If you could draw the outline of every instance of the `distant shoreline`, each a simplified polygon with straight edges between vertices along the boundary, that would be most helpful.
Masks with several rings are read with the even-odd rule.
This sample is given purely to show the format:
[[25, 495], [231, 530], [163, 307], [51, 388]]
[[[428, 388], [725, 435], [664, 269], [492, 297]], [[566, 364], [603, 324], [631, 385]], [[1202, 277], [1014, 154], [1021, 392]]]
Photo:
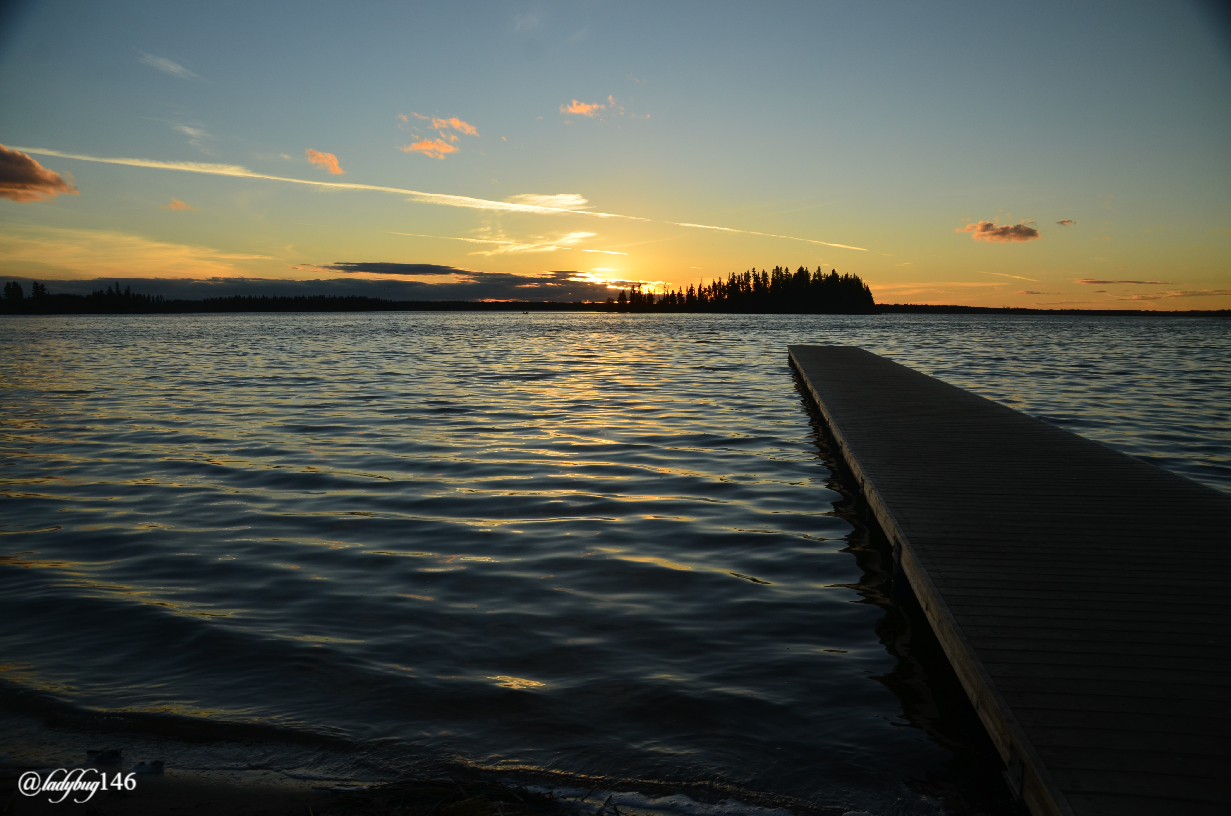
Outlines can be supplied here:
[[752, 309], [693, 308], [658, 305], [623, 305], [601, 302], [518, 301], [398, 301], [356, 296], [241, 296], [195, 300], [176, 300], [124, 298], [97, 298], [75, 295], [49, 295], [16, 302], [0, 301], [0, 314], [11, 315], [186, 314], [232, 313], [421, 312], [469, 311], [474, 312], [592, 312], [624, 314], [672, 313], [725, 314], [903, 314], [1067, 315], [1231, 318], [1231, 309], [1207, 310], [1053, 309], [916, 304], [876, 304], [871, 311], [849, 312], [761, 311]]

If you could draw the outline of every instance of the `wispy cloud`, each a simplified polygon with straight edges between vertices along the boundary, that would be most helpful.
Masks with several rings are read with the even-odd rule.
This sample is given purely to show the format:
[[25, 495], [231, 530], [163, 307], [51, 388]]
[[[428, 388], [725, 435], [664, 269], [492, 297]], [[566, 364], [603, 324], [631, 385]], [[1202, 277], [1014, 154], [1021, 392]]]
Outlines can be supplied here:
[[775, 238], [798, 241], [828, 246], [863, 251], [868, 249], [854, 246], [811, 239], [788, 236], [717, 226], [683, 222], [668, 222], [679, 226], [712, 230], [733, 233], [756, 235]]
[[489, 252], [475, 253], [484, 255], [501, 254], [520, 252], [543, 252], [561, 250], [576, 250], [584, 252], [623, 256], [629, 253], [608, 250], [580, 248], [572, 245], [594, 236], [594, 233], [582, 232], [570, 233], [557, 239], [533, 242], [515, 241], [502, 239], [462, 237], [396, 232], [390, 234], [457, 241], [478, 244], [496, 245], [501, 248]]
[[434, 139], [422, 139], [417, 142], [399, 147], [403, 152], [418, 152], [433, 158], [443, 160], [447, 155], [459, 151], [456, 146], [439, 137]]
[[624, 104], [613, 95], [609, 95], [605, 102], [589, 103], [581, 102], [575, 98], [569, 103], [560, 106], [560, 112], [566, 115], [581, 116], [589, 118], [604, 116], [628, 117], [633, 119], [642, 118], [649, 119], [649, 113], [640, 118], [637, 114], [629, 114]]
[[1052, 293], [1039, 291], [1029, 290], [1022, 290], [1015, 293], [1015, 294], [1020, 295], [1056, 295], [1061, 293]]
[[421, 237], [460, 241], [477, 244], [495, 245], [493, 249], [471, 253], [472, 254], [488, 256], [501, 254], [554, 252], [559, 250], [580, 249], [574, 245], [596, 236], [591, 232], [571, 232], [555, 238], [525, 242], [488, 238], [471, 238], [394, 232], [393, 234], [416, 237]]
[[1175, 285], [1171, 282], [1159, 281], [1127, 280], [1115, 280], [1099, 279], [1081, 278], [1074, 281], [1074, 283], [1092, 285], [1115, 285], [1119, 284], [1128, 285]]
[[242, 166], [210, 163], [165, 161], [135, 158], [121, 158], [99, 157], [40, 148], [13, 148], [30, 153], [84, 161], [156, 169], [276, 181], [331, 189], [376, 191], [404, 195], [419, 203], [483, 210], [540, 214], [557, 214], [568, 213], [603, 218], [616, 218], [641, 221], [649, 221], [644, 218], [585, 210], [576, 210], [455, 195], [425, 192], [402, 188], [356, 183], [323, 181], [285, 177], [255, 172]]
[[460, 149], [457, 144], [460, 140], [460, 134], [478, 137], [480, 135], [476, 127], [456, 117], [443, 118], [432, 116], [427, 116], [412, 112], [411, 116], [416, 120], [429, 123], [431, 129], [435, 131], [435, 136], [424, 136], [417, 125], [412, 124], [410, 118], [403, 114], [398, 114], [396, 118], [408, 127], [397, 126], [412, 133], [419, 141], [398, 148], [405, 152], [417, 152], [441, 160]]
[[959, 232], [973, 233], [973, 239], [991, 242], [1023, 242], [1035, 240], [1041, 237], [1038, 230], [1024, 223], [1013, 225], [998, 225], [990, 221], [980, 221], [955, 230]]
[[189, 137], [189, 144], [194, 147], [206, 152], [211, 152], [207, 149], [205, 141], [214, 138], [203, 129], [182, 124], [175, 124], [172, 129]]
[[1056, 225], [1067, 226], [1075, 226], [1079, 224], [1079, 222], [1075, 220], [1069, 219], [1063, 219], [1056, 221]]
[[171, 203], [160, 207], [163, 209], [175, 211], [196, 211], [198, 209], [178, 199], [172, 199]]
[[571, 210], [580, 210], [588, 207], [588, 200], [579, 194], [520, 194], [506, 198], [509, 202]]
[[[243, 166], [195, 162], [179, 162], [134, 158], [99, 157], [41, 148], [17, 147], [12, 150], [84, 161], [145, 168], [275, 181], [331, 189], [383, 192], [406, 196], [413, 201], [426, 204], [500, 212], [513, 212], [549, 215], [570, 214], [601, 218], [615, 218], [634, 221], [651, 222], [648, 218], [582, 209], [571, 209], [510, 201], [498, 201], [465, 196], [425, 192], [402, 188], [348, 182], [301, 179], [254, 172]], [[664, 222], [681, 226], [755, 235], [862, 251], [867, 249], [838, 243], [724, 227], [678, 222]]]
[[574, 98], [571, 103], [561, 105], [560, 108], [561, 113], [583, 116], [592, 118], [598, 114], [598, 112], [606, 108], [606, 104], [596, 103], [584, 103]]
[[[240, 276], [235, 273], [201, 278], [171, 278], [144, 273], [138, 276], [114, 275], [53, 281], [51, 291], [84, 294], [104, 288], [118, 280], [138, 292], [163, 295], [169, 298], [195, 299], [235, 296], [310, 296], [314, 295], [378, 297], [393, 300], [438, 300], [479, 301], [506, 300], [559, 301], [602, 301], [613, 293], [612, 288], [654, 284], [650, 281], [591, 279], [599, 273], [566, 270], [548, 271], [536, 275], [484, 272], [461, 269], [424, 275], [424, 270], [434, 268], [431, 264], [405, 264], [402, 272], [367, 274], [349, 274], [321, 266], [305, 265], [299, 268], [320, 273], [320, 278], [308, 280]], [[46, 274], [40, 273], [33, 277], [46, 281]]]
[[364, 273], [418, 276], [428, 276], [451, 275], [468, 272], [468, 270], [443, 265], [384, 262], [337, 262], [335, 263], [313, 268], [351, 273]]
[[199, 79], [197, 75], [175, 61], [165, 58], [152, 55], [141, 51], [141, 62], [160, 71], [185, 79]]
[[979, 271], [978, 274], [992, 275], [1033, 282], [1038, 282], [1037, 279], [1033, 279], [1021, 276], [1018, 276], [1005, 273], [999, 273]]
[[1178, 298], [1231, 296], [1231, 289], [1216, 289], [1214, 290], [1199, 290], [1173, 291], [1162, 293], [1137, 294], [1125, 297], [1116, 298], [1117, 300], [1136, 301], [1149, 301]]
[[340, 175], [345, 173], [339, 164], [335, 154], [324, 152], [319, 152], [310, 148], [305, 150], [305, 155], [307, 159], [312, 165], [326, 169], [330, 173], [334, 175]]
[[79, 191], [75, 186], [55, 172], [44, 167], [26, 153], [0, 145], [0, 197], [20, 203], [28, 203], [50, 199], [62, 194], [78, 195]]
[[972, 288], [982, 288], [1003, 286], [1004, 284], [992, 282], [954, 281], [924, 281], [898, 284], [873, 284], [872, 288], [877, 291], [930, 291], [937, 288], [946, 289], [955, 288], [959, 289]]
[[412, 237], [418, 237], [445, 240], [449, 240], [480, 244], [506, 244], [513, 245], [519, 242], [505, 240], [491, 239], [485, 239], [462, 237], [398, 232], [391, 232], [390, 234]]
[[455, 130], [467, 135], [478, 136], [480, 135], [476, 127], [456, 117], [444, 118], [430, 117], [432, 127], [438, 130]]
[[0, 268], [50, 269], [55, 271], [57, 277], [135, 276], [168, 277], [205, 277], [237, 274], [236, 261], [273, 260], [265, 255], [221, 252], [209, 247], [160, 242], [117, 231], [46, 228], [28, 228], [0, 237]]

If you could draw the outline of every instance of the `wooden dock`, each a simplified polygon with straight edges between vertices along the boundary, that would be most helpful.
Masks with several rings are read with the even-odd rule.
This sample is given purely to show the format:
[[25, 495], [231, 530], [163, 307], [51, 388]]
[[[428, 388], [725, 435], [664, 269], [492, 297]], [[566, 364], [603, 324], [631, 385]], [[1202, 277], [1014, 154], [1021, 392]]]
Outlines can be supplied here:
[[793, 345], [788, 354], [815, 400], [972, 702], [1005, 762], [1007, 780], [1033, 815], [1231, 815], [1231, 496], [1131, 457], [856, 347]]

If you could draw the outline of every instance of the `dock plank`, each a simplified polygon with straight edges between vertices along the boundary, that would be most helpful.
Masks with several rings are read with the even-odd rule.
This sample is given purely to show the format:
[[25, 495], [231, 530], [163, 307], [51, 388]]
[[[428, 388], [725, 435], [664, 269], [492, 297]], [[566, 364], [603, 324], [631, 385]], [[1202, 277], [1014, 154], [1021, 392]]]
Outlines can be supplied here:
[[826, 422], [958, 676], [1032, 814], [1058, 815], [1231, 813], [1231, 501], [1230, 496], [855, 347], [792, 345], [788, 354]]

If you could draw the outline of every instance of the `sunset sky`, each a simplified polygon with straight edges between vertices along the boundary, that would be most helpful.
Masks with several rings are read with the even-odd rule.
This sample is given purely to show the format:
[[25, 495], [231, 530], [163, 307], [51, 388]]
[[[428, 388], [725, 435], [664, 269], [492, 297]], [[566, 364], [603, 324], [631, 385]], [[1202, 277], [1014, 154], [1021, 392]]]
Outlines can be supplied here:
[[[138, 279], [142, 291], [197, 292], [349, 291], [424, 298], [600, 299], [627, 281], [677, 286], [753, 267], [820, 265], [863, 276], [879, 301], [1088, 308], [1231, 309], [1231, 35], [1216, 15], [1197, 3], [478, 3], [141, 3], [31, 2], [4, 13], [0, 52], [0, 276], [45, 280], [52, 291], [73, 291], [89, 279]], [[225, 281], [236, 278], [329, 281], [305, 285]], [[154, 278], [212, 280], [208, 287], [153, 282]]]

